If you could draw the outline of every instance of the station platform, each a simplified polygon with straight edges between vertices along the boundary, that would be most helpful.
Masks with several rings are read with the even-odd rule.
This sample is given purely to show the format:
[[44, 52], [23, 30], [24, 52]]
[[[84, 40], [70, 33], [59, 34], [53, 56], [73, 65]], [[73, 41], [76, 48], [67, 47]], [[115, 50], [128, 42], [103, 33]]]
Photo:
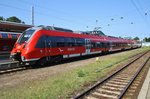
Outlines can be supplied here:
[[140, 92], [138, 96], [138, 99], [150, 99], [150, 68], [147, 74], [146, 78], [143, 84]]
[[4, 55], [0, 54], [0, 62], [7, 60], [9, 60], [10, 54], [2, 54]]
[[13, 62], [13, 61], [9, 59], [4, 59], [6, 60], [0, 60], [0, 64], [6, 63]]

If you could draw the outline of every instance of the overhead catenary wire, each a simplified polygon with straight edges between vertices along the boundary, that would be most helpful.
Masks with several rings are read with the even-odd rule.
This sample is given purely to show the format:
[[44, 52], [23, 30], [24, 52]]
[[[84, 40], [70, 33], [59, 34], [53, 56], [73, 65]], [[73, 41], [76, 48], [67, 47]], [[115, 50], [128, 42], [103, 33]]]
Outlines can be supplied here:
[[[42, 9], [47, 10], [48, 14], [47, 12], [46, 14], [42, 12], [44, 15], [54, 17], [52, 18], [58, 19], [62, 21], [63, 21], [75, 24], [86, 24], [78, 21], [66, 19], [59, 16], [54, 15], [50, 14], [49, 15], [49, 11], [53, 12], [51, 11], [56, 12], [58, 12], [60, 14], [61, 13], [63, 15], [67, 15], [73, 17], [71, 14], [63, 11], [54, 9], [55, 8], [50, 8], [43, 6], [40, 5], [36, 3], [37, 4], [34, 4], [30, 2], [23, 0], [19, 1], [21, 0], [16, 0], [18, 1], [31, 6], [32, 5], [33, 6], [34, 5], [36, 10], [36, 8], [38, 8]], [[41, 12], [34, 10], [36, 11], [34, 12], [39, 14], [40, 13], [41, 15]]]
[[[25, 9], [13, 6], [6, 4], [4, 4], [0, 3], [0, 6], [3, 7], [11, 8], [15, 9], [19, 11], [21, 11], [21, 14], [23, 10], [25, 13], [29, 13], [31, 11], [26, 9]], [[26, 18], [30, 18], [24, 15], [23, 17]]]
[[[61, 15], [70, 16], [72, 18], [79, 19], [77, 18], [81, 19], [81, 16], [75, 15], [75, 16], [67, 12], [59, 10], [57, 10], [53, 8], [42, 6], [36, 3], [34, 3], [34, 4], [25, 0], [20, 0], [22, 1], [18, 0], [16, 1], [18, 1], [28, 5], [33, 5], [37, 8], [43, 9], [48, 11], [49, 13], [49, 11], [52, 12], [56, 12], [60, 14]], [[89, 27], [93, 27], [93, 28], [96, 26], [88, 25], [86, 24], [80, 21], [80, 22], [75, 20], [71, 20], [65, 19], [59, 16], [60, 17], [51, 14], [50, 15], [51, 16], [58, 19], [62, 21], [62, 20], [65, 21], [75, 24], [78, 24], [83, 25], [87, 30], [87, 25]], [[87, 21], [91, 22], [93, 22], [96, 21], [87, 17], [85, 18], [84, 16], [84, 19], [87, 23]], [[47, 12], [46, 14], [42, 12], [44, 15], [48, 16], [49, 14]], [[112, 17], [110, 16], [100, 16], [103, 17]], [[38, 11], [38, 12], [35, 13], [40, 13], [41, 15], [41, 12]], [[102, 26], [100, 27], [105, 27], [103, 26]], [[98, 18], [97, 20], [99, 20]], [[107, 26], [106, 24], [105, 26]]]
[[[54, 18], [62, 21], [71, 23], [76, 24], [82, 24], [75, 21], [65, 19], [57, 16], [51, 15], [50, 15], [46, 13], [35, 11], [34, 10], [35, 14], [37, 14], [43, 16], [50, 17], [50, 16]], [[0, 6], [12, 8], [22, 11], [29, 12], [31, 12], [31, 10], [24, 9], [19, 7], [11, 6], [13, 5], [4, 4], [0, 3]]]
[[141, 10], [143, 10], [141, 6], [140, 9], [135, 2], [133, 1], [135, 0], [130, 0], [132, 4], [135, 8], [143, 20], [145, 24], [149, 29], [150, 25], [148, 21], [144, 16], [144, 12]]
[[0, 3], [0, 6], [12, 8], [23, 11], [29, 12], [30, 10], [25, 9], [14, 6], [6, 4]]
[[[6, 5], [12, 6], [9, 8], [14, 8], [19, 10], [21, 11], [30, 12], [28, 15], [26, 14], [25, 16], [28, 16], [28, 20], [30, 17], [31, 11], [31, 6], [34, 6], [35, 8], [35, 24], [37, 19], [37, 23], [41, 17], [44, 21], [42, 21], [40, 21], [44, 23], [45, 20], [44, 19], [44, 18], [47, 19], [46, 21], [49, 21], [50, 25], [55, 24], [55, 26], [64, 24], [64, 26], [70, 24], [68, 25], [72, 25], [72, 27], [77, 29], [83, 28], [81, 29], [89, 30], [93, 29], [93, 28], [98, 25], [98, 26], [102, 27], [102, 30], [108, 30], [113, 32], [112, 29], [113, 26], [118, 26], [118, 23], [121, 22], [127, 21], [125, 17], [124, 19], [125, 16], [121, 15], [113, 15], [115, 14], [108, 16], [104, 15], [96, 16], [97, 14], [90, 15], [86, 17], [84, 15], [78, 14], [74, 14], [71, 12], [65, 10], [54, 8], [56, 7], [49, 6], [45, 6], [41, 4], [41, 2], [34, 0], [28, 1], [30, 0], [14, 0], [16, 1], [21, 5], [25, 6], [26, 7], [17, 6], [8, 4]], [[100, 22], [97, 23], [97, 25], [94, 24], [96, 19]], [[131, 24], [133, 22], [135, 25], [135, 22], [133, 21], [127, 23], [127, 24]], [[121, 17], [123, 17], [123, 20], [122, 21], [118, 21]], [[105, 20], [106, 22], [107, 23], [103, 22], [103, 24], [101, 20]], [[112, 18], [115, 20], [111, 21], [111, 19]], [[61, 21], [59, 22], [57, 24], [57, 21]], [[93, 18], [93, 16], [94, 15], [95, 18]], [[107, 18], [106, 20], [104, 19]], [[43, 23], [38, 23], [41, 24]], [[146, 20], [145, 18], [144, 20]], [[87, 27], [88, 25], [88, 29]], [[22, 10], [23, 9], [25, 10]]]
[[[77, 20], [73, 20], [67, 19], [59, 16], [53, 15], [55, 14], [51, 14], [48, 12], [49, 11], [53, 12], [52, 11], [60, 13], [63, 15], [66, 15], [71, 16], [72, 19], [74, 16], [70, 14], [63, 11], [54, 9], [53, 8], [45, 7], [44, 5], [44, 7], [34, 2], [32, 3], [25, 0], [20, 0], [22, 1], [18, 0], [17, 1], [21, 2], [21, 3], [26, 5], [33, 6], [34, 4], [35, 7], [35, 11], [34, 11], [36, 16], [37, 13], [38, 15], [50, 18], [51, 17], [55, 19], [56, 19], [69, 23], [77, 25], [77, 24], [80, 25], [81, 25], [87, 29], [86, 26], [88, 25], [85, 23], [80, 22], [82, 21], [78, 22]], [[37, 10], [36, 9], [37, 8], [48, 10], [46, 12], [47, 12], [49, 13], [45, 13], [45, 12], [46, 11], [41, 11]], [[94, 22], [96, 20], [91, 20], [90, 18], [90, 20], [86, 18], [85, 20], [90, 22]], [[17, 8], [14, 6], [6, 5], [4, 6], [8, 6], [12, 8]], [[101, 27], [105, 27], [109, 25], [108, 24], [104, 25], [101, 25]], [[32, 10], [28, 10], [24, 9], [24, 11], [32, 12], [30, 11]], [[21, 10], [22, 8], [17, 7], [18, 10]], [[89, 25], [87, 26], [89, 27], [93, 27], [95, 26]], [[78, 16], [74, 17], [77, 18], [77, 17]], [[98, 20], [100, 19], [98, 18], [97, 18]], [[110, 27], [110, 22], [109, 24]]]

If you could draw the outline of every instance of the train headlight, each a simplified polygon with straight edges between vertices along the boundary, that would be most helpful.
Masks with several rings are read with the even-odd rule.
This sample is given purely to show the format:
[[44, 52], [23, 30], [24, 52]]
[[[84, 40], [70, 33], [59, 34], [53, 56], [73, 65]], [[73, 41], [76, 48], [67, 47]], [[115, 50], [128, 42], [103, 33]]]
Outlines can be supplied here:
[[17, 49], [17, 53], [20, 53], [22, 51], [18, 50]]

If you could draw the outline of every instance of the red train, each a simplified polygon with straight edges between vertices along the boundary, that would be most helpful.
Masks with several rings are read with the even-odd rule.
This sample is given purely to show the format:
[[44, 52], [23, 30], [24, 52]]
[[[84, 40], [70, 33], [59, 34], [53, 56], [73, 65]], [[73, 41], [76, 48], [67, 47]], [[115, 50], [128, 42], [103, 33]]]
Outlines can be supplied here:
[[9, 54], [13, 47], [17, 39], [20, 35], [20, 33], [10, 32], [1, 32], [0, 30], [0, 55], [3, 54]]
[[138, 46], [136, 41], [119, 38], [109, 36], [105, 36], [101, 31], [94, 31], [78, 33], [74, 33], [72, 30], [55, 27], [48, 26], [44, 27], [45, 26], [42, 26], [38, 27], [34, 27], [30, 28], [25, 31], [24, 31], [15, 44], [10, 56], [11, 58], [22, 62], [31, 64], [34, 63], [39, 63], [37, 64], [43, 65], [48, 61], [58, 61], [64, 58], [67, 58], [79, 56], [88, 55], [106, 52], [113, 51], [128, 49], [139, 47], [141, 46], [139, 44]]

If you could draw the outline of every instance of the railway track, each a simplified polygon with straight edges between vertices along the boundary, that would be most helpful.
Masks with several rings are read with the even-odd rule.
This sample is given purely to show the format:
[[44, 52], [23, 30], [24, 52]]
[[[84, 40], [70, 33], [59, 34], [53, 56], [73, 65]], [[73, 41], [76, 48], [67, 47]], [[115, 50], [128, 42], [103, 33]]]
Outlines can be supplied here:
[[20, 62], [14, 61], [15, 62], [11, 61], [13, 62], [8, 62], [0, 63], [0, 74], [8, 73], [22, 70], [26, 69], [26, 66], [23, 64], [18, 63]]
[[[0, 61], [0, 74], [3, 74], [13, 72], [24, 70], [29, 68], [33, 68], [31, 66], [27, 66], [23, 64], [21, 64], [17, 61], [3, 60], [4, 61]], [[117, 51], [109, 53], [110, 54], [117, 53], [118, 52], [122, 52], [120, 51]], [[65, 61], [64, 59], [64, 62], [70, 62], [73, 60], [69, 60]], [[79, 60], [79, 58], [75, 59], [75, 57], [73, 61], [75, 60]], [[86, 58], [84, 57], [83, 57], [84, 59]], [[130, 48], [129, 50], [131, 50]], [[107, 55], [106, 53], [105, 55]], [[133, 57], [132, 55], [131, 57]]]
[[[14, 72], [15, 72], [27, 69], [32, 68], [31, 66], [28, 66], [24, 64], [21, 64], [17, 61], [12, 61], [6, 62], [8, 61], [1, 63], [0, 64], [0, 75], [3, 74]], [[140, 54], [142, 53], [140, 53], [138, 54], [137, 54], [133, 56], [129, 57], [130, 58], [134, 57]], [[71, 61], [70, 59], [69, 61]], [[67, 62], [68, 62], [68, 61], [67, 60]]]
[[119, 99], [123, 98], [123, 97], [127, 91], [131, 86], [131, 85], [135, 79], [142, 70], [148, 61], [149, 61], [150, 57], [150, 51], [148, 51], [138, 57], [129, 63], [125, 65], [120, 69], [111, 75], [107, 77], [101, 81], [98, 82], [91, 87], [87, 90], [81, 93], [74, 97], [72, 98], [75, 99]]

